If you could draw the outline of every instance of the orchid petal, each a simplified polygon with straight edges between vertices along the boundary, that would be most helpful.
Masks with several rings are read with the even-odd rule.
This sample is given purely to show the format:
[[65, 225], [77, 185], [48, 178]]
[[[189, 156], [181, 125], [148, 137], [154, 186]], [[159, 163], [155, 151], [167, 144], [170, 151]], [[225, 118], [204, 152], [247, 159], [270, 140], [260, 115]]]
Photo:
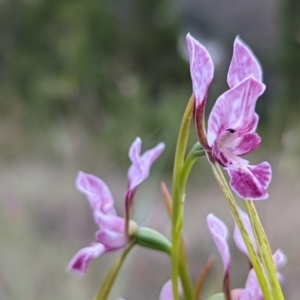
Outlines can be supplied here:
[[287, 258], [285, 254], [279, 249], [273, 254], [273, 259], [277, 270], [278, 269], [279, 269], [286, 265], [287, 262]]
[[100, 212], [96, 212], [94, 215], [95, 220], [99, 227], [100, 228], [106, 230], [111, 230], [120, 232], [124, 231], [125, 223], [125, 219], [118, 216], [115, 216], [104, 214]]
[[[252, 228], [250, 220], [248, 216], [245, 212], [240, 209], [239, 208], [240, 215], [246, 230], [250, 238], [253, 245], [254, 245], [255, 249], [257, 249], [257, 247], [255, 237]], [[235, 224], [233, 238], [236, 245], [239, 250], [247, 256], [249, 257], [249, 255], [247, 249], [240, 231], [236, 223]]]
[[261, 164], [254, 166], [249, 165], [240, 167], [239, 164], [235, 167], [226, 168], [227, 171], [230, 177], [230, 185], [231, 187], [239, 197], [249, 200], [262, 200], [268, 198], [267, 188], [271, 180], [272, 173], [270, 164], [266, 162], [261, 163]]
[[230, 253], [228, 244], [227, 240], [228, 236], [228, 230], [225, 224], [218, 218], [212, 214], [209, 214], [206, 219], [208, 228], [216, 246], [222, 259], [223, 264], [225, 272], [227, 273], [229, 271], [230, 267]]
[[258, 300], [262, 300], [264, 299], [262, 295], [258, 280], [256, 275], [254, 269], [251, 269], [248, 275], [246, 282], [245, 289], [245, 294], [239, 299], [242, 300], [251, 300], [253, 299]]
[[239, 84], [221, 95], [217, 100], [209, 116], [208, 123], [207, 140], [210, 147], [221, 134], [228, 129], [232, 129], [238, 132], [239, 135], [255, 131], [256, 127], [257, 127], [258, 117], [255, 113], [255, 107], [258, 97], [265, 91], [265, 85], [258, 81], [251, 75]]
[[88, 247], [82, 249], [77, 252], [70, 262], [67, 268], [69, 271], [73, 271], [81, 275], [84, 275], [89, 264], [91, 260], [95, 259], [101, 255], [105, 252], [105, 248], [103, 244], [95, 243]]
[[105, 230], [99, 229], [101, 230], [97, 231], [95, 237], [96, 237], [96, 241], [104, 245], [107, 251], [116, 250], [124, 247], [128, 244], [128, 240], [124, 229], [120, 232], [106, 229]]
[[137, 137], [130, 147], [129, 152], [129, 157], [132, 162], [137, 162], [140, 156], [142, 142], [140, 138], [138, 137]]
[[[168, 280], [164, 285], [161, 291], [159, 298], [159, 300], [173, 300], [173, 294], [172, 281], [170, 280]], [[178, 283], [179, 294], [182, 294], [182, 288], [179, 280]]]
[[246, 133], [239, 137], [238, 136], [232, 145], [231, 143], [230, 149], [232, 153], [238, 156], [242, 156], [247, 154], [251, 152], [257, 148], [260, 144], [261, 142], [261, 138], [255, 133]]
[[130, 148], [130, 154], [129, 154], [132, 164], [128, 171], [128, 176], [129, 186], [128, 190], [132, 191], [141, 183], [148, 178], [151, 166], [160, 155], [163, 151], [165, 147], [164, 143], [160, 143], [155, 147], [147, 151], [141, 156], [139, 154], [139, 149], [141, 146], [137, 140], [133, 143], [136, 145]]
[[193, 89], [193, 93], [195, 97], [195, 102], [197, 108], [200, 105], [205, 105], [207, 97], [207, 92], [213, 78], [214, 66], [211, 58], [207, 50], [195, 39], [188, 33], [186, 40], [188, 48], [190, 64], [190, 70], [192, 82]]
[[106, 184], [100, 179], [93, 175], [84, 173], [80, 171], [78, 174], [76, 181], [76, 186], [78, 190], [84, 194], [87, 198], [93, 211], [99, 210], [107, 214], [116, 215], [116, 212], [114, 206], [114, 201], [110, 191]]
[[258, 81], [262, 81], [262, 70], [259, 62], [247, 44], [243, 41], [242, 41], [240, 37], [236, 37], [234, 44], [233, 57], [228, 71], [227, 80], [229, 87], [233, 87], [237, 85], [245, 79], [251, 75]]

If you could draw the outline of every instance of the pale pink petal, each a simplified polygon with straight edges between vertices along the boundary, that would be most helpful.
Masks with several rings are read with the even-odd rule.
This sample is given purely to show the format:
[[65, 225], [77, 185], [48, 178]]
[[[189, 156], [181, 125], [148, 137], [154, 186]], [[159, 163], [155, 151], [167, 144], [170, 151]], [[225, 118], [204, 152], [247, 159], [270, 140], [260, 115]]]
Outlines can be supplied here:
[[[173, 300], [173, 295], [172, 282], [173, 281], [169, 280], [164, 285], [161, 291], [159, 298], [159, 300]], [[178, 283], [179, 294], [182, 294], [182, 288], [179, 280]]]
[[246, 45], [238, 36], [235, 40], [232, 60], [229, 69], [227, 79], [228, 84], [231, 88], [237, 85], [245, 79], [251, 75], [259, 81], [262, 81], [262, 70], [259, 62], [248, 45]]
[[212, 60], [207, 50], [195, 39], [189, 34], [188, 34], [186, 38], [189, 53], [190, 69], [191, 76], [193, 89], [193, 93], [195, 97], [195, 103], [197, 108], [200, 105], [205, 104], [207, 97], [208, 88], [211, 83], [213, 76], [214, 69]]
[[225, 224], [218, 218], [212, 214], [209, 214], [206, 219], [208, 228], [216, 246], [222, 259], [225, 272], [228, 272], [230, 268], [230, 253], [228, 244], [227, 240], [228, 236], [228, 230]]
[[248, 166], [238, 166], [227, 168], [226, 169], [230, 177], [230, 185], [231, 187], [239, 197], [249, 200], [262, 200], [268, 198], [267, 188], [271, 180], [272, 173], [270, 163], [264, 162], [260, 164], [255, 166], [246, 165]]
[[231, 300], [240, 300], [243, 295], [245, 294], [245, 289], [233, 289], [231, 292]]
[[264, 299], [262, 295], [258, 280], [256, 275], [254, 269], [251, 269], [248, 275], [246, 282], [245, 289], [246, 293], [239, 299], [241, 300], [262, 300]]
[[91, 260], [92, 260], [98, 257], [105, 252], [105, 248], [102, 244], [96, 243], [88, 247], [82, 249], [77, 252], [70, 262], [67, 269], [70, 271], [73, 271], [81, 275], [84, 275], [89, 264]]
[[[249, 257], [249, 255], [247, 249], [240, 231], [237, 225], [238, 224], [235, 224], [233, 238], [236, 245], [239, 250], [247, 256]], [[252, 243], [253, 244], [255, 249], [257, 249], [257, 246], [254, 234], [252, 228], [250, 220], [247, 214], [248, 213], [246, 213], [240, 209], [239, 210], [240, 214], [244, 225], [247, 231]]]
[[287, 258], [285, 254], [279, 249], [273, 254], [273, 256], [274, 262], [277, 270], [278, 269], [279, 269], [286, 265], [287, 261]]
[[100, 179], [93, 175], [84, 173], [84, 172], [79, 171], [76, 181], [76, 186], [78, 190], [84, 194], [87, 198], [93, 211], [99, 210], [107, 214], [116, 215], [116, 212], [114, 206], [114, 201], [110, 191], [106, 184]]
[[124, 229], [120, 232], [106, 229], [105, 230], [99, 229], [101, 230], [97, 231], [95, 237], [97, 242], [98, 242], [104, 245], [107, 251], [110, 251], [119, 249], [124, 247], [128, 244], [128, 240]]
[[132, 160], [132, 164], [129, 169], [128, 172], [128, 176], [129, 186], [128, 190], [133, 190], [140, 184], [145, 180], [148, 178], [150, 171], [151, 166], [160, 155], [163, 151], [165, 147], [164, 143], [159, 143], [157, 146], [147, 151], [141, 156], [137, 156]]
[[106, 229], [120, 232], [124, 230], [125, 224], [125, 219], [121, 217], [104, 214], [100, 212], [96, 212], [94, 215], [96, 222], [101, 229]]
[[258, 117], [255, 113], [255, 107], [258, 97], [265, 91], [265, 85], [258, 81], [252, 76], [250, 76], [243, 81], [238, 85], [229, 90], [220, 96], [217, 100], [209, 116], [208, 123], [207, 140], [210, 147], [223, 132], [231, 129], [235, 131], [240, 135], [245, 133], [254, 132], [257, 126]]
[[137, 137], [130, 147], [129, 152], [128, 154], [131, 161], [131, 162], [135, 162], [139, 159], [140, 155], [142, 142], [140, 138], [138, 137]]
[[256, 133], [246, 133], [241, 136], [236, 138], [234, 142], [230, 146], [230, 151], [234, 154], [238, 156], [242, 156], [247, 154], [251, 152], [257, 148], [260, 145], [261, 139]]

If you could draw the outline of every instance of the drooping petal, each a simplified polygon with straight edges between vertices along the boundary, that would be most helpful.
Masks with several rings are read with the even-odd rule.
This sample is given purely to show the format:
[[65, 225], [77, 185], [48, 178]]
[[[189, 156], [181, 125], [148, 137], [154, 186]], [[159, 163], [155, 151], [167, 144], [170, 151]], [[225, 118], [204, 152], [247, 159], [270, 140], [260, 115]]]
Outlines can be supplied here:
[[189, 34], [188, 34], [186, 38], [187, 45], [188, 47], [190, 66], [191, 80], [192, 78], [193, 93], [195, 97], [195, 102], [197, 108], [200, 105], [205, 105], [206, 102], [208, 89], [213, 77], [214, 68], [212, 60], [207, 50], [195, 39]]
[[238, 85], [223, 93], [217, 100], [209, 116], [208, 123], [207, 140], [210, 147], [223, 132], [229, 129], [233, 129], [240, 135], [251, 132], [254, 132], [257, 126], [258, 121], [258, 117], [255, 113], [255, 107], [257, 99], [265, 91], [265, 85], [258, 81], [252, 76], [250, 76], [243, 81]]
[[76, 186], [78, 190], [84, 194], [87, 198], [93, 211], [99, 210], [107, 214], [116, 215], [116, 212], [114, 206], [114, 201], [110, 191], [106, 184], [100, 179], [93, 175], [84, 173], [84, 172], [79, 171], [76, 181]]
[[103, 244], [95, 243], [88, 247], [82, 249], [77, 252], [70, 262], [67, 268], [69, 271], [73, 271], [81, 275], [84, 275], [89, 264], [91, 260], [92, 260], [98, 257], [105, 252], [105, 248]]
[[274, 262], [277, 270], [281, 268], [286, 265], [287, 261], [287, 258], [285, 254], [279, 249], [273, 254], [273, 256]]
[[124, 230], [124, 226], [122, 232], [105, 229], [106, 230], [101, 229], [97, 231], [95, 237], [96, 237], [96, 241], [104, 245], [106, 250], [109, 251], [120, 249], [124, 247], [128, 244], [128, 240]]
[[261, 139], [258, 134], [254, 133], [246, 133], [241, 136], [236, 138], [234, 142], [230, 146], [230, 151], [234, 154], [238, 156], [242, 156], [247, 154], [251, 152], [257, 148], [260, 144], [261, 143]]
[[[250, 220], [247, 214], [243, 210], [239, 209], [240, 214], [244, 225], [251, 240], [252, 244], [253, 244], [255, 249], [257, 249], [257, 246], [254, 234], [252, 228]], [[238, 224], [235, 224], [233, 238], [236, 245], [239, 250], [247, 256], [249, 257], [249, 255], [247, 249], [240, 231], [237, 225]]]
[[227, 240], [228, 236], [228, 230], [225, 224], [218, 218], [212, 214], [209, 214], [206, 219], [208, 228], [216, 246], [219, 252], [222, 259], [223, 264], [225, 272], [226, 273], [229, 271], [230, 267], [230, 253], [228, 244]]
[[268, 198], [267, 188], [271, 180], [272, 173], [270, 164], [266, 162], [261, 163], [261, 164], [254, 166], [249, 165], [240, 167], [238, 164], [234, 167], [226, 168], [227, 171], [230, 177], [230, 186], [240, 198], [251, 200], [262, 200]]
[[259, 81], [262, 81], [262, 70], [260, 64], [258, 60], [249, 47], [244, 41], [242, 41], [240, 37], [236, 37], [234, 44], [233, 57], [229, 69], [227, 77], [227, 81], [230, 88], [231, 88], [237, 85], [245, 79], [251, 75]]
[[[131, 151], [129, 155], [132, 162], [132, 164], [129, 169], [128, 172], [128, 178], [129, 186], [128, 190], [133, 190], [140, 184], [145, 180], [148, 178], [151, 166], [160, 155], [163, 151], [165, 147], [164, 143], [159, 143], [157, 146], [145, 152], [143, 155], [139, 156], [138, 149], [135, 151], [132, 150], [133, 146], [132, 148], [131, 146]], [[138, 144], [137, 148], [140, 147], [139, 142], [136, 144]], [[136, 141], [133, 143], [136, 143], [137, 139]]]

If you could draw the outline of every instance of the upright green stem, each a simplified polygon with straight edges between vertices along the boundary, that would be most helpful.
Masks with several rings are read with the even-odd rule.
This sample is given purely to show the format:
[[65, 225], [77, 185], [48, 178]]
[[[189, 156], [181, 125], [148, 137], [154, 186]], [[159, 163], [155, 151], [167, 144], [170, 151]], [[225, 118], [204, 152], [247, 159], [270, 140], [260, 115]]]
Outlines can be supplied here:
[[116, 278], [125, 259], [135, 244], [133, 241], [123, 252], [120, 257], [116, 260], [106, 277], [100, 289], [94, 298], [94, 300], [106, 300], [113, 285]]
[[261, 263], [252, 243], [251, 239], [245, 227], [243, 222], [237, 205], [229, 187], [225, 178], [218, 164], [214, 161], [210, 164], [212, 165], [213, 173], [226, 199], [235, 221], [241, 233], [245, 243], [252, 264], [258, 279], [263, 295], [265, 300], [276, 300], [278, 299], [273, 299], [269, 284], [264, 271], [262, 267]]
[[281, 288], [277, 276], [276, 268], [274, 262], [273, 257], [269, 243], [259, 218], [253, 201], [249, 200], [245, 200], [244, 203], [254, 232], [258, 248], [261, 255], [262, 260], [272, 289], [273, 298], [277, 300], [284, 300]]
[[179, 300], [178, 283], [178, 272], [180, 256], [180, 248], [181, 232], [183, 219], [182, 214], [184, 197], [183, 192], [184, 187], [182, 187], [181, 182], [181, 174], [184, 162], [184, 158], [189, 134], [190, 125], [194, 104], [194, 96], [192, 95], [189, 101], [182, 119], [181, 125], [177, 142], [176, 149], [174, 164], [173, 177], [172, 197], [173, 201], [172, 210], [172, 241], [171, 264], [171, 276], [173, 288], [173, 296], [174, 300]]

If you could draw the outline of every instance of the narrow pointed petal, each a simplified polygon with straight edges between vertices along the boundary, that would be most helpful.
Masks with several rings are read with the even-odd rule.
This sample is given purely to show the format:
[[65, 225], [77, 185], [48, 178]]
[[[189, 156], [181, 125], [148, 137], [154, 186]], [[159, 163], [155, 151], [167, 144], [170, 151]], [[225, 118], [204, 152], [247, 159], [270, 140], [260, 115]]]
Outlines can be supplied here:
[[[249, 257], [249, 255], [247, 249], [240, 231], [236, 223], [235, 225], [233, 237], [235, 243], [238, 249], [248, 257]], [[257, 249], [257, 247], [254, 234], [252, 228], [250, 220], [247, 214], [248, 213], [246, 213], [240, 209], [239, 210], [240, 214], [245, 227], [253, 245], [254, 245], [255, 249]]]
[[[133, 190], [140, 184], [145, 180], [148, 178], [150, 171], [151, 166], [160, 155], [163, 151], [165, 147], [164, 143], [159, 143], [157, 146], [147, 151], [141, 156], [135, 156], [133, 155], [134, 151], [131, 152], [130, 156], [132, 163], [128, 171], [128, 176], [129, 186], [128, 190]], [[135, 155], [138, 152], [136, 151]]]
[[186, 38], [187, 45], [188, 47], [190, 66], [191, 80], [192, 78], [193, 93], [195, 97], [195, 104], [197, 108], [200, 105], [205, 105], [207, 97], [208, 88], [211, 83], [213, 76], [214, 69], [212, 60], [207, 50], [195, 39], [189, 34], [188, 34]]
[[212, 214], [209, 214], [206, 219], [208, 228], [216, 246], [222, 259], [223, 264], [225, 273], [229, 272], [230, 266], [230, 253], [228, 244], [227, 240], [228, 236], [228, 230], [225, 224], [218, 218]]
[[257, 148], [260, 144], [261, 143], [261, 139], [258, 134], [254, 133], [246, 133], [236, 139], [233, 144], [232, 143], [230, 149], [232, 153], [238, 156], [242, 156], [247, 154], [251, 152]]
[[106, 184], [100, 179], [93, 175], [84, 173], [85, 172], [79, 172], [76, 181], [76, 186], [78, 190], [84, 194], [87, 198], [93, 211], [99, 210], [107, 214], [116, 215], [114, 207], [114, 201], [110, 191]]
[[278, 269], [279, 269], [285, 266], [287, 262], [287, 258], [285, 254], [279, 249], [273, 254], [273, 256], [274, 262], [277, 270]]
[[137, 162], [140, 156], [142, 142], [140, 138], [138, 136], [134, 141], [130, 147], [128, 155], [132, 163]]
[[245, 79], [251, 75], [258, 81], [262, 81], [262, 70], [259, 61], [253, 53], [249, 46], [238, 37], [235, 40], [232, 60], [228, 71], [227, 80], [229, 87], [233, 87], [237, 85]]
[[88, 247], [82, 249], [77, 252], [70, 262], [67, 269], [70, 271], [73, 271], [81, 275], [84, 275], [88, 266], [91, 261], [92, 260], [98, 257], [105, 252], [105, 248], [102, 244], [96, 243]]
[[210, 147], [221, 134], [228, 129], [232, 129], [237, 131], [239, 135], [255, 131], [256, 127], [257, 127], [258, 117], [255, 113], [255, 107], [258, 97], [265, 91], [265, 85], [258, 81], [252, 76], [250, 76], [243, 81], [238, 85], [229, 90], [220, 96], [217, 100], [209, 116], [208, 123], [207, 140]]
[[263, 200], [268, 198], [267, 188], [271, 180], [272, 173], [270, 163], [264, 162], [260, 164], [255, 166], [245, 166], [239, 167], [239, 166], [227, 168], [226, 169], [230, 177], [230, 185], [231, 187], [239, 197], [249, 200]]

